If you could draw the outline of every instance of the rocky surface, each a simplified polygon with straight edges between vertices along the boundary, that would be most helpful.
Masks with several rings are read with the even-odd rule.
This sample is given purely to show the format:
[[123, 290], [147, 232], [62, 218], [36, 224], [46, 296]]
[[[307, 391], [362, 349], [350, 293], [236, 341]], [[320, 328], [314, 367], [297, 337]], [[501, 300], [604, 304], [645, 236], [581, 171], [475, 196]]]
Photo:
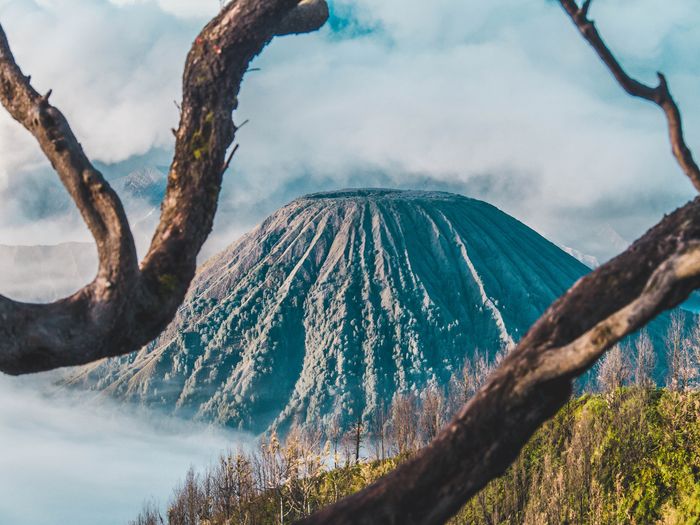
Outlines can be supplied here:
[[395, 391], [422, 387], [429, 382], [443, 384], [475, 348], [492, 353], [518, 339], [541, 312], [588, 268], [520, 222], [487, 203], [448, 193], [382, 190], [351, 190], [305, 196], [280, 209], [247, 235], [202, 266], [173, 324], [154, 342], [136, 354], [84, 367], [70, 382], [177, 414], [256, 431], [297, 420], [302, 423], [339, 414], [346, 418], [369, 412], [379, 403], [390, 401]]

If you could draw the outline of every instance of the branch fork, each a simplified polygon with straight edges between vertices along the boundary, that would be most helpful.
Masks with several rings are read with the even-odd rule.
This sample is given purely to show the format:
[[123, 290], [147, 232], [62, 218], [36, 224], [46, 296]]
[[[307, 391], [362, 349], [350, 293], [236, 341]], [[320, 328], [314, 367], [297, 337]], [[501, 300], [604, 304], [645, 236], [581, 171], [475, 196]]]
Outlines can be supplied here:
[[0, 101], [12, 116], [33, 134], [80, 211], [97, 244], [99, 267], [95, 280], [70, 297], [47, 305], [20, 303], [0, 295], [0, 373], [21, 374], [83, 364], [137, 350], [157, 336], [173, 318], [195, 272], [197, 254], [211, 229], [222, 179], [222, 169], [231, 161], [224, 156], [236, 133], [231, 117], [244, 74], [253, 58], [277, 35], [316, 31], [326, 22], [328, 10], [325, 0], [233, 0], [200, 33], [188, 55], [183, 82], [183, 98], [180, 124], [176, 133], [175, 157], [170, 168], [160, 222], [145, 259], [138, 264], [133, 237], [121, 201], [100, 172], [89, 161], [62, 113], [50, 103], [51, 90], [42, 96], [30, 85], [31, 77], [23, 75], [12, 54], [4, 31], [0, 26]]

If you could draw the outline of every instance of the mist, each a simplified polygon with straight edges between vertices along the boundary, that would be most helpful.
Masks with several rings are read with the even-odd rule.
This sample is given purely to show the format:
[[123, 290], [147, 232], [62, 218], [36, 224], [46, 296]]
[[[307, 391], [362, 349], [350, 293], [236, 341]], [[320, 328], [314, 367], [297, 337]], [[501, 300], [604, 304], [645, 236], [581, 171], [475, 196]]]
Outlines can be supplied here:
[[164, 507], [173, 488], [191, 466], [200, 469], [212, 462], [222, 451], [246, 447], [252, 438], [231, 431], [130, 410], [111, 401], [67, 393], [47, 392], [47, 386], [55, 376], [39, 376], [28, 379], [16, 379], [0, 374], [0, 523], [18, 525], [52, 525], [63, 523], [78, 525], [123, 525], [137, 516], [144, 500], [152, 499]]

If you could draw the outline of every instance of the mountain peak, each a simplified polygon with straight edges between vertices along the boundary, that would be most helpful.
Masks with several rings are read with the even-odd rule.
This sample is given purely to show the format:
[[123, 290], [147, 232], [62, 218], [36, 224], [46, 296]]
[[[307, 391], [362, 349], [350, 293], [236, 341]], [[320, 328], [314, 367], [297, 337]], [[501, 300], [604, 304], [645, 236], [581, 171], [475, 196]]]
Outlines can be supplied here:
[[210, 420], [253, 431], [299, 422], [310, 423], [337, 416], [346, 418], [368, 417], [380, 404], [388, 405], [394, 393], [423, 389], [427, 383], [444, 385], [476, 349], [492, 353], [520, 338], [545, 308], [588, 269], [582, 264], [520, 222], [485, 202], [448, 193], [378, 189], [350, 189], [305, 195], [277, 211], [255, 229], [201, 267], [172, 325], [155, 341], [139, 353], [83, 369], [76, 382], [176, 414]]
[[348, 188], [343, 190], [320, 192], [305, 195], [295, 200], [299, 202], [307, 200], [325, 200], [329, 201], [348, 200], [359, 202], [368, 201], [408, 201], [449, 200], [453, 200], [468, 199], [466, 197], [452, 193], [437, 191], [404, 190], [385, 188]]

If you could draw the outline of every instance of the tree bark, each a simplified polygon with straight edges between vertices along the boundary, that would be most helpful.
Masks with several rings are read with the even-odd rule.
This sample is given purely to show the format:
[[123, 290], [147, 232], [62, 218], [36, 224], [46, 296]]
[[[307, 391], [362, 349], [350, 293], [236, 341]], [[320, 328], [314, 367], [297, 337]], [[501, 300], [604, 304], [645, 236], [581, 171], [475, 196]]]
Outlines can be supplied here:
[[225, 165], [225, 153], [234, 140], [236, 128], [231, 117], [243, 77], [251, 61], [275, 35], [312, 31], [324, 24], [329, 12], [323, 0], [234, 0], [199, 33], [188, 55], [183, 78], [183, 99], [174, 155], [159, 224], [145, 259], [138, 266], [133, 238], [121, 202], [99, 171], [91, 164], [62, 114], [49, 103], [49, 94], [42, 96], [38, 94], [16, 64], [4, 32], [0, 26], [0, 101], [13, 117], [33, 134], [73, 199], [98, 244], [99, 272], [95, 280], [72, 296], [51, 304], [26, 304], [0, 296], [0, 371], [11, 374], [21, 374], [83, 364], [103, 358], [125, 354], [138, 349], [157, 336], [173, 318], [195, 273], [197, 254], [211, 230]]
[[[369, 487], [299, 522], [304, 525], [327, 523], [342, 524], [441, 524], [455, 514], [464, 503], [494, 478], [502, 474], [537, 428], [559, 410], [567, 402], [572, 390], [572, 380], [589, 368], [608, 349], [625, 336], [643, 326], [662, 311], [678, 305], [700, 284], [700, 200], [696, 199], [664, 219], [622, 254], [580, 280], [545, 312], [486, 383], [433, 442], [415, 457]], [[680, 112], [670, 93], [665, 77], [659, 73], [660, 85], [654, 89], [628, 76], [605, 44], [587, 15], [591, 1], [587, 0], [580, 9], [573, 0], [560, 0], [560, 4], [626, 92], [657, 104], [666, 114], [673, 153], [680, 167], [696, 188], [700, 190], [700, 171], [684, 141]]]
[[[97, 279], [74, 295], [51, 305], [22, 304], [0, 296], [0, 372], [19, 374], [84, 363], [136, 350], [154, 338], [172, 319], [195, 272], [196, 256], [211, 229], [228, 150], [237, 130], [231, 119], [241, 82], [250, 62], [275, 35], [315, 30], [329, 16], [325, 2], [313, 0], [234, 0], [202, 30], [190, 50], [184, 72], [182, 112], [159, 225], [145, 259], [137, 266], [133, 239], [120, 201], [99, 172], [89, 162], [62, 114], [48, 102], [49, 96], [39, 96], [17, 66], [0, 27], [0, 101], [34, 136], [76, 203], [97, 242], [100, 262]], [[569, 399], [573, 379], [587, 369], [608, 348], [655, 317], [660, 311], [679, 305], [700, 283], [700, 200], [696, 199], [667, 217], [621, 255], [580, 280], [545, 312], [479, 391], [427, 448], [375, 484], [300, 522], [306, 524], [432, 524], [443, 523], [490, 480], [505, 471], [534, 431]], [[589, 0], [580, 8], [571, 0], [559, 1], [627, 93], [655, 102], [666, 113], [674, 155], [696, 188], [700, 188], [699, 170], [683, 138], [680, 114], [663, 75], [657, 88], [651, 88], [629, 77], [610, 53], [587, 16]]]
[[547, 310], [480, 390], [428, 447], [371, 486], [299, 522], [304, 525], [333, 523], [337, 525], [384, 524], [441, 524], [452, 516], [490, 480], [502, 474], [537, 428], [559, 410], [568, 400], [572, 390], [572, 380], [590, 367], [605, 350], [652, 319], [663, 310], [676, 306], [694, 289], [700, 286], [700, 197], [667, 217], [622, 254], [580, 280]]

